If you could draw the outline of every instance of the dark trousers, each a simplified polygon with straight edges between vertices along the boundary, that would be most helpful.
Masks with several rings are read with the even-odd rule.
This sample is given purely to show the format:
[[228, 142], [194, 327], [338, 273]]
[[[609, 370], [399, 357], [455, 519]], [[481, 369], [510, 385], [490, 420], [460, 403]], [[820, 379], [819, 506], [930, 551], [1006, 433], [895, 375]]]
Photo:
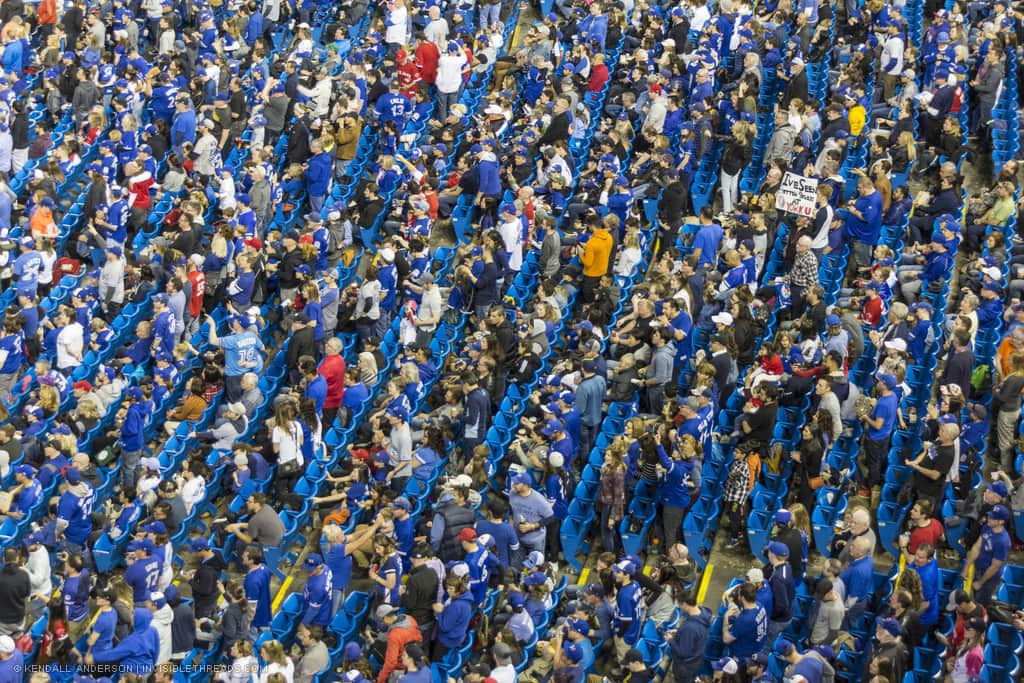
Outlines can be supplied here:
[[235, 402], [239, 401], [243, 394], [241, 383], [242, 381], [242, 376], [238, 375], [239, 376], [225, 376], [225, 388], [227, 400], [230, 402]]
[[587, 460], [595, 442], [598, 426], [589, 426], [582, 424], [580, 426], [580, 441], [576, 459], [580, 462], [581, 466], [585, 466]]
[[600, 276], [584, 276], [582, 281], [581, 292], [582, 299], [584, 303], [590, 303], [594, 301], [595, 297], [595, 293], [600, 283]]
[[884, 471], [889, 449], [889, 439], [875, 441], [865, 436], [863, 441], [864, 463], [865, 467], [864, 482], [867, 487], [881, 486], [884, 478]]

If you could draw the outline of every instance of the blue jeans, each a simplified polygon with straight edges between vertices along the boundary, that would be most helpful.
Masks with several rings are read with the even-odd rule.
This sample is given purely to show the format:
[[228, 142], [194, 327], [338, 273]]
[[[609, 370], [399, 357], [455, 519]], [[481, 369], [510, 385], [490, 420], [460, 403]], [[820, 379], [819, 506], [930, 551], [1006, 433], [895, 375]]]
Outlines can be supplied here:
[[121, 463], [122, 485], [127, 491], [135, 492], [140, 470], [140, 462], [142, 455], [142, 450], [132, 451], [123, 450], [121, 456]]
[[480, 28], [489, 28], [491, 25], [496, 24], [500, 21], [500, 11], [502, 3], [500, 1], [489, 4], [479, 4], [479, 24]]
[[324, 195], [309, 195], [310, 208], [312, 213], [320, 213], [322, 210], [325, 203], [326, 198], [326, 194]]
[[437, 96], [437, 110], [435, 118], [441, 121], [445, 120], [451, 107], [459, 102], [459, 91], [448, 93], [438, 91]]

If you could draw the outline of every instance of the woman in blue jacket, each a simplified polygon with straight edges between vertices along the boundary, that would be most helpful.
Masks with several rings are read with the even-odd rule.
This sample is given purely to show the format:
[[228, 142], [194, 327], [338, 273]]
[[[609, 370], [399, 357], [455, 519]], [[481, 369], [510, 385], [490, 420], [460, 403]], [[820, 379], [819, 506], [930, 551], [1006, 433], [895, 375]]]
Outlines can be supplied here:
[[674, 447], [670, 456], [659, 450], [660, 463], [664, 470], [658, 489], [658, 498], [661, 505], [661, 517], [663, 525], [663, 539], [664, 547], [672, 547], [679, 539], [683, 518], [690, 502], [690, 482], [694, 467], [694, 459], [684, 459], [682, 450]]
[[440, 662], [450, 650], [460, 647], [465, 641], [474, 609], [472, 594], [468, 590], [468, 583], [465, 577], [449, 576], [446, 581], [446, 586], [448, 598], [444, 604], [435, 603], [433, 608], [437, 618], [438, 631], [431, 658], [433, 662]]

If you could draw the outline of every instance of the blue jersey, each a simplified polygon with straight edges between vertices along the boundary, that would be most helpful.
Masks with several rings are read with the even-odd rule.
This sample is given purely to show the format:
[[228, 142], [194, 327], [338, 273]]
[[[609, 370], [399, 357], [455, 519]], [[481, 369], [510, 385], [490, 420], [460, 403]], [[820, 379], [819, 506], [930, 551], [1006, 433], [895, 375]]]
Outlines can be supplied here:
[[24, 333], [20, 331], [0, 338], [0, 370], [0, 374], [14, 374], [18, 372], [25, 360], [24, 345]]
[[16, 498], [12, 509], [24, 515], [29, 513], [42, 496], [42, 484], [37, 480], [33, 480], [28, 486], [21, 490]]
[[126, 570], [124, 577], [125, 582], [133, 588], [133, 598], [136, 603], [143, 603], [149, 600], [150, 593], [157, 591], [159, 581], [162, 571], [162, 564], [158, 557], [150, 557], [134, 561]]
[[270, 625], [271, 619], [270, 571], [265, 564], [260, 564], [246, 574], [243, 584], [247, 601], [253, 606], [253, 614], [250, 625], [254, 628], [262, 628]]
[[386, 580], [391, 576], [395, 576], [395, 585], [393, 589], [388, 589], [383, 586], [378, 585], [378, 589], [381, 597], [384, 604], [397, 605], [400, 598], [400, 588], [402, 581], [402, 565], [400, 556], [395, 552], [385, 560], [378, 569], [378, 573], [380, 577]]
[[615, 620], [616, 632], [628, 645], [633, 645], [638, 641], [640, 633], [643, 604], [641, 590], [637, 582], [632, 582], [627, 585], [619, 588], [616, 594], [615, 611]]
[[878, 429], [868, 426], [867, 433], [868, 438], [878, 442], [889, 438], [894, 428], [897, 415], [897, 399], [895, 394], [890, 393], [889, 395], [880, 397], [877, 401], [870, 415], [872, 419], [882, 418], [883, 422], [882, 426]]
[[729, 645], [729, 655], [741, 661], [762, 650], [768, 629], [768, 615], [762, 606], [758, 605], [752, 608], [742, 610], [731, 623], [730, 634], [736, 639]]
[[227, 376], [240, 376], [258, 367], [262, 362], [262, 355], [265, 347], [257, 334], [247, 331], [236, 334], [230, 335], [220, 340], [221, 347], [225, 352], [225, 372]]
[[408, 98], [398, 93], [390, 93], [380, 97], [377, 102], [375, 109], [381, 123], [385, 123], [393, 121], [397, 123], [404, 123], [405, 119], [411, 111], [411, 104]]
[[306, 606], [306, 610], [302, 620], [302, 624], [309, 625], [313, 624], [323, 626], [329, 625], [332, 617], [332, 599], [331, 592], [333, 584], [331, 570], [325, 566], [320, 574], [309, 576], [304, 592], [304, 598]]
[[111, 607], [104, 610], [99, 610], [91, 623], [91, 632], [98, 634], [98, 638], [93, 646], [93, 651], [102, 652], [112, 648], [118, 619], [116, 610]]
[[[975, 564], [975, 580], [979, 579], [988, 569], [994, 561], [1006, 562], [1011, 544], [1010, 537], [1006, 531], [994, 532], [987, 524], [980, 535], [980, 552]], [[995, 580], [999, 581], [997, 576]]]
[[86, 484], [87, 492], [81, 496], [76, 495], [69, 490], [64, 492], [59, 499], [57, 513], [58, 520], [66, 521], [68, 525], [63, 533], [67, 540], [77, 545], [84, 545], [87, 541], [92, 529], [91, 515], [93, 510], [94, 494], [92, 487]]
[[37, 289], [38, 278], [44, 264], [42, 258], [38, 252], [34, 251], [29, 251], [20, 255], [16, 260], [13, 267], [13, 274], [17, 281], [18, 293], [34, 296]]

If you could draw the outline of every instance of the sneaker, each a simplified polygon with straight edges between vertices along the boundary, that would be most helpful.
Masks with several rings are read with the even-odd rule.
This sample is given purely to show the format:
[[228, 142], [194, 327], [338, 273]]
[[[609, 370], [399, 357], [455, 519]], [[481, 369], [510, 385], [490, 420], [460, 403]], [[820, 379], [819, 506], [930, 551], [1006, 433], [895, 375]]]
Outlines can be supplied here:
[[731, 549], [735, 549], [740, 545], [741, 541], [738, 537], [731, 537], [726, 543], [726, 548]]

